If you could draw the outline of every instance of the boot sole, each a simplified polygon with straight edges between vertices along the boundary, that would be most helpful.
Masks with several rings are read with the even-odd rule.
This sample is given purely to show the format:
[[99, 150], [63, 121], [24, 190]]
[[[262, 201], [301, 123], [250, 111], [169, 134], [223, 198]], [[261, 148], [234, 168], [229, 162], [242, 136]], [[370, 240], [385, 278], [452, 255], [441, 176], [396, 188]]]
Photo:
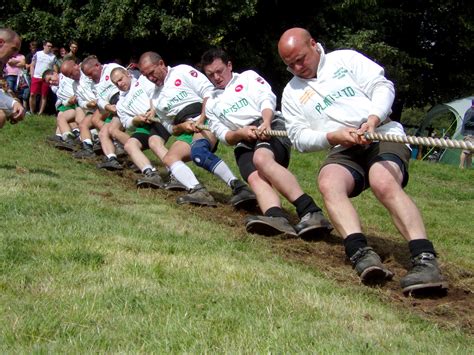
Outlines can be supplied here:
[[189, 204], [201, 206], [217, 207], [217, 203], [209, 201], [203, 201], [187, 200], [183, 200], [180, 198], [179, 198], [175, 201], [179, 204]]
[[446, 293], [448, 289], [448, 283], [444, 281], [439, 282], [429, 283], [413, 285], [406, 287], [402, 290], [405, 296], [427, 295], [430, 294], [439, 294]]
[[239, 201], [232, 203], [232, 206], [235, 208], [239, 209], [250, 210], [255, 208], [257, 204], [257, 202], [256, 198], [250, 198], [246, 199], [243, 199]]
[[148, 188], [159, 189], [163, 188], [163, 185], [161, 184], [155, 184], [148, 182], [142, 182], [138, 181], [136, 184], [137, 188]]
[[57, 149], [67, 151], [75, 151], [75, 149], [74, 148], [69, 146], [61, 145], [56, 144], [55, 147]]
[[166, 185], [165, 183], [164, 188], [165, 189], [171, 191], [185, 191], [187, 190], [185, 186], [183, 185]]
[[297, 236], [296, 232], [292, 232], [284, 230], [281, 230], [269, 224], [259, 220], [254, 220], [256, 221], [251, 221], [246, 224], [246, 228], [247, 232], [255, 234], [257, 234], [265, 236], [274, 236], [282, 234], [285, 234], [290, 235], [295, 237]]
[[298, 232], [298, 237], [304, 239], [316, 239], [324, 237], [328, 235], [333, 228], [332, 227], [318, 226], [310, 226], [303, 229]]
[[123, 167], [103, 167], [97, 166], [98, 169], [104, 169], [110, 171], [116, 171], [123, 170]]
[[382, 268], [375, 266], [374, 266], [366, 268], [361, 274], [360, 277], [362, 283], [368, 285], [375, 285], [382, 284], [388, 280], [391, 280], [393, 277], [393, 273], [389, 271]]

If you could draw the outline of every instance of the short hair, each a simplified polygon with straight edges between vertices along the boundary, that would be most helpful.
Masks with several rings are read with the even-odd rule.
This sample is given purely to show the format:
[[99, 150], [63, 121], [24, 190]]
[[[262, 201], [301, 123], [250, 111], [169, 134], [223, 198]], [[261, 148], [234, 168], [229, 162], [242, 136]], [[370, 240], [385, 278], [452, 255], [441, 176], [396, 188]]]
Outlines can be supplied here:
[[73, 40], [72, 39], [69, 43], [69, 47], [70, 46], [73, 44], [76, 44], [74, 45], [79, 46], [77, 41]]
[[46, 76], [51, 75], [52, 75], [56, 72], [52, 69], [48, 69], [44, 71], [42, 75], [42, 80], [45, 81], [46, 81]]
[[47, 44], [48, 43], [54, 44], [53, 43], [51, 40], [44, 40], [43, 42], [43, 46]]
[[139, 62], [141, 64], [142, 62], [147, 60], [154, 64], [155, 63], [156, 63], [163, 59], [162, 58], [159, 54], [155, 52], [149, 51], [150, 52], [146, 52], [141, 55]]
[[129, 73], [125, 68], [121, 67], [117, 67], [113, 69], [110, 74], [110, 77], [113, 77], [117, 72], [121, 72], [125, 74], [129, 74]]
[[81, 69], [83, 69], [87, 66], [97, 64], [95, 63], [99, 63], [98, 59], [96, 55], [89, 55], [82, 61], [81, 65]]
[[211, 48], [202, 54], [200, 64], [201, 68], [205, 68], [203, 67], [209, 65], [216, 59], [221, 59], [223, 63], [228, 63], [230, 60], [230, 58], [226, 51], [221, 48]]
[[19, 38], [21, 37], [14, 31], [8, 28], [0, 28], [0, 38], [2, 38], [5, 42], [9, 42], [13, 41], [13, 40], [18, 37]]

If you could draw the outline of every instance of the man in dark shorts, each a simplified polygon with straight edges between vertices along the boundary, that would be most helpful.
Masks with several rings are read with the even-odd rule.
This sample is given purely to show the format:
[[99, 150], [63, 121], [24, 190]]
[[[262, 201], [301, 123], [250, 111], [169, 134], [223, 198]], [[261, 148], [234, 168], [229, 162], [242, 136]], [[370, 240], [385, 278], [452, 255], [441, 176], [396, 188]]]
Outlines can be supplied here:
[[420, 212], [412, 200], [403, 190], [408, 180], [408, 162], [411, 152], [406, 145], [382, 142], [370, 142], [364, 138], [364, 132], [377, 132], [404, 135], [403, 127], [397, 122], [393, 122], [388, 118], [394, 98], [394, 84], [385, 78], [383, 68], [363, 55], [352, 50], [339, 50], [326, 54], [322, 46], [313, 39], [307, 30], [300, 28], [291, 28], [282, 35], [278, 44], [279, 55], [290, 71], [295, 75], [284, 89], [282, 100], [282, 109], [289, 137], [297, 150], [307, 152], [329, 149], [329, 155], [319, 172], [318, 183], [332, 223], [344, 240], [346, 254], [364, 283], [382, 283], [393, 276], [372, 248], [368, 246], [358, 215], [350, 199], [370, 187], [375, 196], [389, 212], [396, 227], [408, 242], [413, 267], [401, 280], [401, 286], [405, 294], [421, 291], [446, 290], [447, 286], [438, 266], [433, 245], [427, 238], [424, 224]]

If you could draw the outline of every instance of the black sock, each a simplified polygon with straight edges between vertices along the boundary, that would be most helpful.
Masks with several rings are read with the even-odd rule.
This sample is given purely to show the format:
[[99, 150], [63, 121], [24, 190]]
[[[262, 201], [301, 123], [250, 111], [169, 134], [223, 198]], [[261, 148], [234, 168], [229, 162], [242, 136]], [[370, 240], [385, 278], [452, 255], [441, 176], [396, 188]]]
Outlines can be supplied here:
[[432, 242], [426, 239], [416, 239], [408, 242], [409, 249], [412, 257], [415, 257], [424, 252], [429, 253], [431, 253], [436, 256], [436, 253], [433, 246]]
[[345, 249], [345, 252], [348, 258], [350, 258], [361, 248], [368, 247], [367, 240], [364, 234], [360, 233], [354, 233], [349, 235], [343, 241]]
[[265, 211], [264, 215], [268, 217], [282, 217], [287, 218], [287, 217], [283, 210], [279, 207], [272, 207]]
[[297, 213], [300, 218], [307, 214], [307, 213], [314, 212], [318, 212], [322, 210], [315, 204], [315, 203], [312, 197], [305, 193], [302, 193], [304, 194], [299, 197], [293, 202], [292, 203], [296, 208]]

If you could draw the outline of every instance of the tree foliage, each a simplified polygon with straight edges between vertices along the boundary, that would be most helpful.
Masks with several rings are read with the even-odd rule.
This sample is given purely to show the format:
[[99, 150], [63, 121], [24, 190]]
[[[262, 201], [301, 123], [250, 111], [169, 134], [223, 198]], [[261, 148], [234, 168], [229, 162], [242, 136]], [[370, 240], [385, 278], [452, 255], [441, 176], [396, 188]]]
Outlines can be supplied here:
[[360, 51], [384, 66], [388, 77], [395, 82], [397, 90], [396, 112], [404, 106], [419, 107], [473, 94], [474, 80], [471, 67], [473, 48], [472, 40], [474, 31], [473, 6], [468, 0], [446, 0], [442, 3], [432, 0], [395, 1], [391, 0], [321, 0], [314, 4], [301, 1], [277, 0], [88, 0], [46, 0], [42, 1], [12, 0], [0, 5], [0, 25], [11, 27], [21, 34], [25, 41], [49, 38], [56, 44], [65, 44], [72, 39], [78, 40], [83, 54], [94, 53], [105, 61], [120, 58], [125, 60], [146, 50], [157, 50], [171, 65], [181, 62], [193, 64], [199, 61], [200, 54], [211, 46], [222, 46], [232, 54], [235, 69], [254, 69], [266, 77], [279, 95], [290, 76], [279, 59], [276, 46], [280, 35], [286, 29], [294, 26], [305, 27], [325, 46], [327, 51], [339, 48], [352, 48]]

